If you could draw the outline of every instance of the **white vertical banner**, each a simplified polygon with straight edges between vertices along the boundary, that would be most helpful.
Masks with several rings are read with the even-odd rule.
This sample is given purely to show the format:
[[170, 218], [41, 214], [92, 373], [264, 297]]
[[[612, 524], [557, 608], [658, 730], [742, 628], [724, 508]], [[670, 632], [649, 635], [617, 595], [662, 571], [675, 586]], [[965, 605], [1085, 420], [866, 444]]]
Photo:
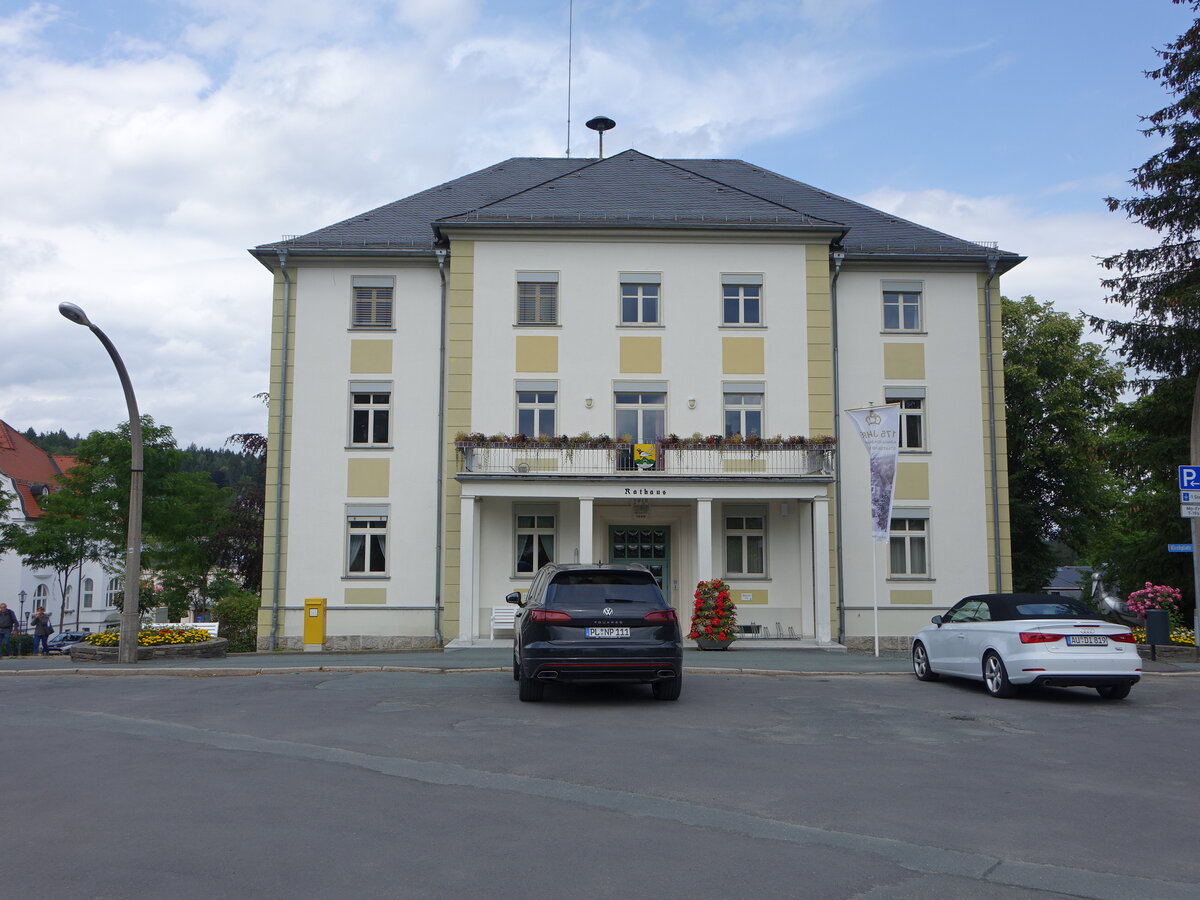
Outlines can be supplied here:
[[897, 403], [883, 406], [845, 410], [857, 428], [869, 455], [871, 507], [871, 520], [873, 539], [873, 585], [874, 653], [877, 658], [880, 654], [880, 642], [878, 612], [879, 579], [877, 572], [878, 543], [889, 543], [891, 514], [894, 495], [896, 467], [899, 443], [900, 407]]
[[857, 428], [869, 455], [871, 495], [871, 516], [873, 539], [878, 542], [889, 542], [891, 512], [894, 495], [896, 467], [899, 443], [900, 407], [897, 403], [882, 406], [845, 410]]

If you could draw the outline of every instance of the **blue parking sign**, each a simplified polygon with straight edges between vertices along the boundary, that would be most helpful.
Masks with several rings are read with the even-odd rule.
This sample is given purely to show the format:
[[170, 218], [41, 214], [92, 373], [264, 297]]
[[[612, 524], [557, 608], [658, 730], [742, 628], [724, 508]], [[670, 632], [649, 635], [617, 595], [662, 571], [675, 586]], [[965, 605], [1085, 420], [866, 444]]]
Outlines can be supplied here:
[[1178, 466], [1179, 480], [1179, 490], [1200, 490], [1200, 466], [1189, 466]]

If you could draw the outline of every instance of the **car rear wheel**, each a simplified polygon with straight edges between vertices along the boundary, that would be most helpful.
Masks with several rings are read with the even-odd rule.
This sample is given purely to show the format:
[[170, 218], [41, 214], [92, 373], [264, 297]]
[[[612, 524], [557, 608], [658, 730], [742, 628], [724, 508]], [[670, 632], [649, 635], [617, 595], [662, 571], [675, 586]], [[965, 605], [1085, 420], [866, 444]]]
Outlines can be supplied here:
[[675, 701], [680, 697], [682, 684], [682, 680], [679, 676], [663, 681], [653, 682], [651, 686], [654, 698], [658, 700], [669, 701]]
[[1096, 689], [1101, 697], [1110, 700], [1118, 700], [1126, 698], [1129, 694], [1131, 690], [1131, 685], [1127, 684], [1121, 685], [1108, 685], [1100, 687]]
[[519, 700], [525, 702], [536, 702], [542, 700], [545, 686], [544, 683], [525, 677], [522, 672], [518, 678], [518, 690]]
[[918, 641], [914, 643], [912, 650], [912, 661], [914, 673], [917, 679], [921, 681], [936, 681], [939, 677], [938, 673], [933, 672], [931, 668], [927, 651], [923, 643]]
[[989, 651], [983, 658], [983, 675], [986, 688], [993, 697], [1002, 698], [1010, 698], [1016, 695], [1016, 688], [1009, 680], [1005, 666], [999, 655], [993, 651]]

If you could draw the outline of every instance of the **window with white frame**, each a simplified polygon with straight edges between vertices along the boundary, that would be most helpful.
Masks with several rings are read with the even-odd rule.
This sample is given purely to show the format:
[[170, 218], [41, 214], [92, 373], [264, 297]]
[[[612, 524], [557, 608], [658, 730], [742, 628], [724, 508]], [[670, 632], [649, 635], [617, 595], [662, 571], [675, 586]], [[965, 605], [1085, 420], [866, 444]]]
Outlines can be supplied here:
[[72, 602], [74, 585], [67, 584], [64, 593], [64, 607], [68, 612], [73, 610]]
[[365, 329], [380, 328], [391, 328], [394, 324], [394, 278], [383, 276], [353, 276], [352, 281], [353, 296], [352, 311], [352, 327]]
[[723, 296], [722, 321], [723, 325], [762, 325], [763, 275], [743, 274], [727, 274], [722, 276], [722, 292]]
[[517, 575], [534, 575], [542, 566], [555, 560], [556, 525], [556, 513], [550, 509], [527, 509], [517, 508], [515, 512], [515, 557], [514, 570]]
[[543, 436], [552, 436], [556, 434], [556, 416], [557, 382], [518, 381], [516, 385], [516, 432], [532, 438]]
[[105, 598], [106, 607], [115, 607], [122, 598], [123, 590], [123, 580], [119, 577], [112, 577], [108, 580]]
[[905, 331], [918, 332], [923, 330], [923, 316], [922, 305], [923, 283], [917, 282], [884, 281], [882, 286], [883, 296], [883, 331]]
[[619, 382], [614, 385], [614, 435], [619, 439], [629, 438], [633, 443], [655, 443], [665, 434], [666, 384], [655, 382], [638, 383], [634, 382]]
[[900, 451], [913, 451], [927, 449], [928, 442], [925, 419], [926, 401], [926, 388], [885, 388], [885, 401], [890, 404], [897, 404], [900, 408], [900, 426], [899, 447]]
[[895, 510], [891, 521], [889, 539], [889, 575], [893, 577], [928, 577], [930, 573], [929, 544], [929, 521], [927, 511]]
[[387, 574], [387, 545], [388, 507], [364, 507], [347, 507], [347, 553], [346, 572], [348, 576], [382, 576]]
[[752, 435], [761, 437], [763, 433], [763, 396], [764, 386], [760, 383], [725, 383], [723, 392], [724, 432], [726, 437], [740, 435], [744, 438]]
[[47, 585], [43, 584], [39, 584], [35, 589], [34, 596], [34, 607], [46, 607], [49, 601], [50, 594]]
[[85, 578], [82, 584], [82, 607], [85, 609], [91, 609], [93, 605], [94, 595], [94, 580], [91, 578]]
[[763, 509], [751, 508], [743, 509], [726, 508], [724, 519], [725, 541], [725, 570], [728, 577], [766, 577], [765, 553], [766, 544], [765, 537], [766, 513]]
[[622, 325], [661, 325], [661, 275], [656, 273], [622, 273], [621, 278], [621, 316], [620, 321]]
[[351, 413], [350, 420], [350, 444], [358, 446], [377, 446], [390, 444], [390, 420], [392, 389], [391, 383], [350, 382]]
[[556, 325], [558, 321], [558, 274], [545, 272], [517, 272], [517, 325]]

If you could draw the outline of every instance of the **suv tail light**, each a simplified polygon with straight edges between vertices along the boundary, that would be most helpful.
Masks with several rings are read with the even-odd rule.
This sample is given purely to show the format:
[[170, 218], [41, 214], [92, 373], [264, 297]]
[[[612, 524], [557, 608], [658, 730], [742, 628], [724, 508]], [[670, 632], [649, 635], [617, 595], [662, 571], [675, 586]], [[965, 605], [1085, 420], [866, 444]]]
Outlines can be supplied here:
[[670, 623], [678, 621], [675, 609], [669, 609], [652, 611], [644, 616], [644, 621], [655, 623]]
[[564, 612], [538, 608], [531, 611], [530, 616], [531, 620], [535, 622], [567, 622], [571, 621], [571, 616]]
[[1021, 643], [1025, 644], [1055, 642], [1062, 639], [1064, 635], [1039, 632], [1021, 632], [1019, 635]]
[[1119, 633], [1108, 635], [1109, 639], [1116, 642], [1127, 643], [1137, 643], [1133, 633], [1127, 632], [1125, 633]]

